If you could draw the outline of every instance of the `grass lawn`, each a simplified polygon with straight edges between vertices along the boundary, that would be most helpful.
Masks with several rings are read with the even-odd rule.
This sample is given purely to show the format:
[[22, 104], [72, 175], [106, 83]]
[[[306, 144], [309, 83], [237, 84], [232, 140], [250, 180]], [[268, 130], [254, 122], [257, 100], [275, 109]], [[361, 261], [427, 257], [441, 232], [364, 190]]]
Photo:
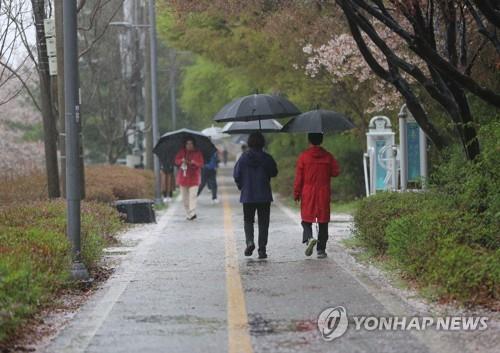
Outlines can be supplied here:
[[340, 202], [335, 202], [335, 201], [331, 203], [331, 209], [333, 213], [345, 213], [352, 214], [356, 211], [359, 206], [360, 202], [360, 200], [352, 200], [354, 201]]

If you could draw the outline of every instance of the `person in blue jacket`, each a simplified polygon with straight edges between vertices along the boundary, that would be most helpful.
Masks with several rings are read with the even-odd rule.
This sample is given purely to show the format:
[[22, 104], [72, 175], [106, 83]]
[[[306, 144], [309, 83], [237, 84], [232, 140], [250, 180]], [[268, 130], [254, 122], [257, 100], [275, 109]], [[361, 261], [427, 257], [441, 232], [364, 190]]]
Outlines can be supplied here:
[[219, 162], [218, 155], [217, 151], [213, 153], [213, 154], [208, 162], [203, 166], [201, 178], [201, 183], [198, 189], [197, 196], [199, 196], [203, 190], [206, 184], [208, 188], [212, 193], [212, 203], [216, 204], [219, 202], [217, 196], [217, 179], [216, 181], [217, 174], [217, 170]]
[[233, 175], [236, 185], [241, 192], [240, 197], [240, 201], [243, 205], [244, 219], [244, 228], [247, 246], [244, 252], [245, 256], [251, 256], [255, 249], [254, 236], [254, 223], [255, 215], [256, 211], [258, 215], [258, 227], [259, 231], [258, 246], [258, 254], [260, 259], [267, 258], [266, 248], [268, 239], [268, 232], [270, 217], [270, 205], [273, 200], [270, 182], [270, 179], [278, 174], [277, 166], [275, 160], [267, 153], [262, 150], [265, 145], [264, 136], [259, 132], [253, 132], [248, 139], [248, 145], [249, 149], [241, 155], [234, 168]]

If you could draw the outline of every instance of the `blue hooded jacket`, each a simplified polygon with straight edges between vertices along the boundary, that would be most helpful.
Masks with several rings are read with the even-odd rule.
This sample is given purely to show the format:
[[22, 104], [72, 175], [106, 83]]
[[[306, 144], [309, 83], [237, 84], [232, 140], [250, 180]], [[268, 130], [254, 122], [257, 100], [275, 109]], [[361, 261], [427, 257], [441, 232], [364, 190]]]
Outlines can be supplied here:
[[240, 199], [240, 203], [264, 203], [273, 201], [270, 182], [270, 179], [278, 174], [276, 163], [271, 155], [261, 150], [255, 149], [250, 149], [241, 155], [234, 168], [233, 176], [238, 188], [241, 192]]
[[205, 169], [211, 170], [215, 170], [218, 168], [218, 164], [219, 162], [217, 152], [214, 152], [210, 159], [204, 166]]

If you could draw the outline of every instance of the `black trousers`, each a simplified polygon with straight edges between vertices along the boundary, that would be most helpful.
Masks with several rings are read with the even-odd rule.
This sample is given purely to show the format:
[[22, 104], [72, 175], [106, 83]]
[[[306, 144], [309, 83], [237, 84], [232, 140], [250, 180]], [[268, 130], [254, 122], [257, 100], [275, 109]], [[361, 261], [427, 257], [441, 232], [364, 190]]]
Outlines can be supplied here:
[[204, 169], [202, 171], [202, 175], [201, 182], [198, 189], [197, 195], [199, 196], [203, 190], [206, 184], [208, 187], [211, 190], [212, 194], [212, 198], [213, 200], [217, 199], [217, 189], [216, 174], [217, 174], [216, 170]]
[[[324, 251], [326, 248], [326, 244], [328, 240], [328, 223], [319, 223], [319, 230], [318, 235], [317, 250], [320, 251]], [[312, 230], [312, 223], [302, 221], [303, 233], [303, 243], [306, 243], [309, 239], [313, 237]]]
[[258, 228], [259, 230], [258, 247], [259, 250], [265, 250], [267, 245], [268, 237], [268, 231], [270, 219], [270, 202], [265, 203], [243, 203], [244, 221], [244, 226], [246, 241], [247, 245], [254, 242], [254, 228], [255, 216], [256, 210], [258, 217]]

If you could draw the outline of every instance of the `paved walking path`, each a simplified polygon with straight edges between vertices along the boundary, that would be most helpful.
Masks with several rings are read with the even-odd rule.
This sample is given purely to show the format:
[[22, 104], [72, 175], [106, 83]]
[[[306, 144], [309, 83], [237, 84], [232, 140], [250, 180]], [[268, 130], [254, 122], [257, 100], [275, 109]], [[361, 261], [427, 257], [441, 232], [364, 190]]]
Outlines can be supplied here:
[[301, 230], [295, 213], [275, 203], [271, 210], [271, 221], [267, 260], [257, 260], [256, 251], [251, 259], [243, 257], [244, 241], [242, 208], [228, 169], [222, 169], [219, 178], [221, 204], [211, 205], [208, 191], [204, 191], [199, 200], [197, 221], [186, 221], [180, 201], [174, 202], [156, 225], [145, 226], [142, 231], [150, 234], [128, 255], [117, 271], [98, 293], [84, 306], [71, 322], [46, 349], [47, 352], [85, 352], [106, 353], [133, 352], [238, 353], [261, 352], [445, 352], [449, 350], [448, 343], [431, 333], [417, 334], [401, 331], [357, 331], [349, 329], [345, 335], [332, 342], [323, 342], [316, 327], [316, 320], [322, 309], [341, 305], [346, 307], [349, 315], [371, 315], [412, 314], [406, 305], [345, 265], [341, 249], [336, 241], [347, 233], [346, 225], [339, 224], [330, 231], [333, 236], [327, 247], [328, 259], [305, 258], [301, 238]]

